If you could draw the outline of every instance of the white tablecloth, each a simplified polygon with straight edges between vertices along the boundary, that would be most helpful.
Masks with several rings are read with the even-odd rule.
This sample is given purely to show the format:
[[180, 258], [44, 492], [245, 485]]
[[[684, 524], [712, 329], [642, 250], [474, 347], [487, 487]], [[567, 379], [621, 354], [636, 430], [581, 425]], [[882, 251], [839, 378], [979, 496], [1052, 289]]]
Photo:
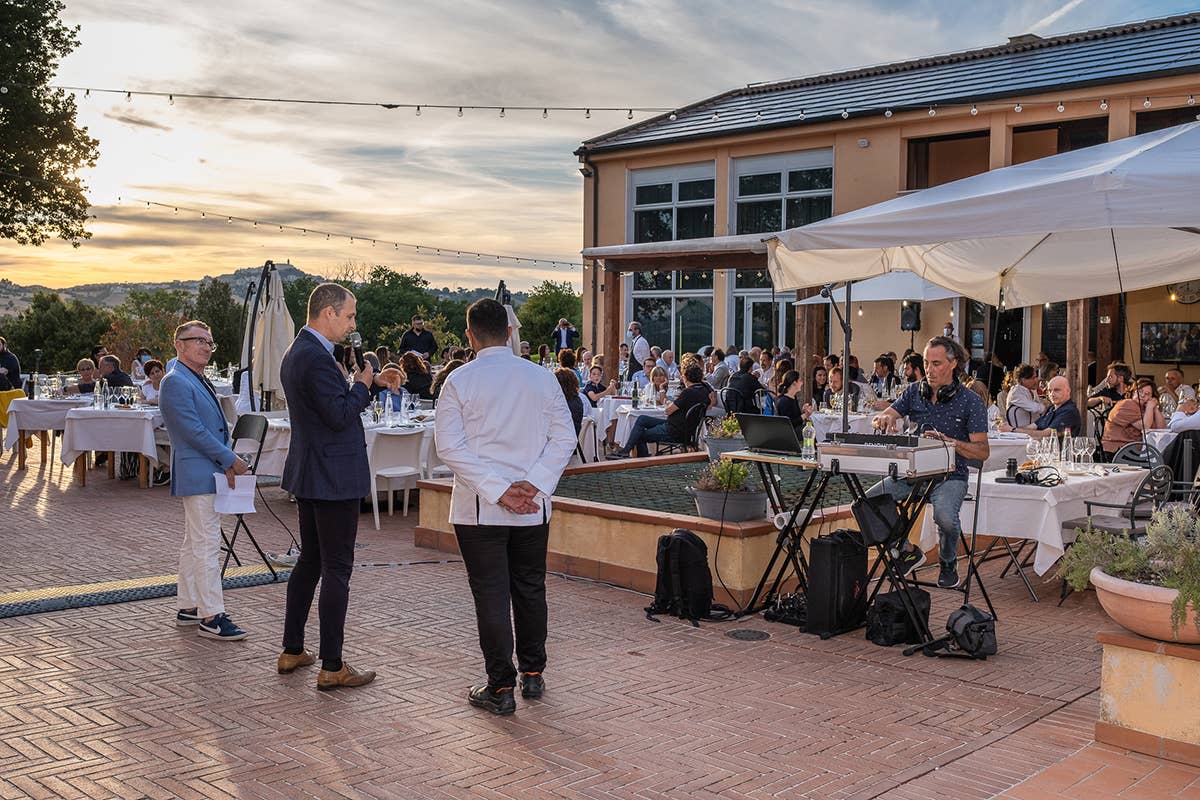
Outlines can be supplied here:
[[1166, 429], [1151, 429], [1146, 431], [1146, 439], [1148, 443], [1162, 453], [1178, 435], [1177, 433]]
[[628, 439], [634, 423], [638, 416], [644, 415], [656, 417], [662, 419], [666, 419], [666, 412], [664, 407], [654, 407], [648, 408], [643, 406], [633, 410], [632, 405], [622, 405], [617, 408], [617, 423], [614, 436], [614, 440], [618, 445], [623, 447]]
[[161, 414], [157, 409], [107, 409], [77, 408], [67, 413], [62, 445], [61, 460], [66, 465], [72, 464], [80, 454], [90, 451], [107, 452], [133, 452], [145, 455], [154, 465], [159, 464], [155, 438], [155, 429], [163, 425]]
[[1016, 458], [1018, 465], [1026, 461], [1027, 457], [1026, 447], [1030, 437], [1025, 434], [1012, 432], [1008, 433], [990, 434], [988, 438], [990, 453], [984, 464], [984, 472], [1005, 469], [1008, 458]]
[[[285, 418], [269, 418], [268, 429], [265, 436], [262, 453], [257, 472], [263, 475], [282, 475], [290, 444], [291, 427], [290, 420]], [[421, 457], [422, 469], [427, 464], [429, 448], [433, 436], [434, 426], [431, 421], [419, 426], [424, 434]], [[364, 428], [365, 439], [369, 448], [381, 425]], [[247, 443], [234, 448], [239, 452], [253, 453], [253, 448]]]
[[77, 398], [37, 400], [19, 399], [11, 401], [9, 409], [9, 424], [6, 430], [4, 445], [6, 449], [13, 449], [17, 443], [19, 430], [33, 431], [38, 430], [65, 430], [67, 413], [73, 409], [90, 406], [92, 401], [89, 397]]
[[215, 391], [218, 396], [228, 396], [232, 395], [232, 382], [227, 380], [217, 380], [212, 382]]
[[[1068, 475], [1062, 485], [1047, 488], [1025, 485], [996, 483], [995, 478], [1004, 474], [1002, 470], [983, 473], [978, 534], [1035, 540], [1037, 544], [1033, 570], [1039, 575], [1045, 574], [1064, 553], [1063, 521], [1086, 515], [1086, 499], [1112, 503], [1123, 503], [1147, 473], [1138, 469], [1123, 469], [1103, 477]], [[928, 550], [937, 546], [938, 538], [931, 507], [923, 516], [920, 541], [922, 548]], [[964, 532], [970, 535], [974, 506], [973, 502], [964, 502], [960, 516]], [[969, 492], [974, 493], [976, 477], [972, 472]]]
[[[630, 397], [607, 396], [601, 399], [595, 408], [589, 409], [593, 412], [589, 414], [596, 423], [599, 432], [602, 439], [610, 424], [618, 419], [618, 409], [623, 405], [628, 406], [632, 403]], [[589, 410], [585, 404], [585, 411]]]
[[[841, 413], [831, 413], [815, 412], [809, 417], [815, 429], [817, 443], [825, 442], [828, 434], [832, 431], [842, 431], [841, 420]], [[850, 413], [848, 417], [849, 433], [866, 434], [872, 432], [871, 421], [875, 414]]]

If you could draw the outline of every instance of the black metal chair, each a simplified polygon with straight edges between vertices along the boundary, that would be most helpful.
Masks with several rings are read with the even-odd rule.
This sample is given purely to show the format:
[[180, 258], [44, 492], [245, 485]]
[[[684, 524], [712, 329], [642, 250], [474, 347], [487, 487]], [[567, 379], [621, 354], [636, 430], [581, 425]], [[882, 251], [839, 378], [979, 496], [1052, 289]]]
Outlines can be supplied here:
[[[1133, 538], [1144, 536], [1147, 522], [1152, 512], [1168, 501], [1173, 488], [1173, 474], [1171, 468], [1165, 465], [1159, 465], [1149, 470], [1137, 487], [1127, 503], [1119, 504], [1096, 501], [1085, 501], [1087, 516], [1065, 520], [1062, 524], [1063, 534], [1073, 534], [1077, 531], [1099, 530], [1114, 535], [1127, 535]], [[1059, 606], [1070, 592], [1068, 584], [1064, 580]], [[1109, 509], [1118, 512], [1114, 514], [1093, 514], [1095, 508]]]
[[[238, 418], [231, 436], [232, 444], [235, 448], [240, 440], [249, 440], [255, 442], [257, 446], [253, 458], [250, 462], [248, 472], [256, 477], [257, 487], [279, 485], [281, 480], [279, 476], [258, 475], [257, 470], [261, 458], [264, 440], [269, 424], [266, 417], [254, 414], [245, 414]], [[278, 580], [278, 575], [274, 566], [255, 538], [245, 519], [244, 514], [237, 514], [235, 526], [227, 538], [222, 527], [223, 548], [225, 556], [222, 566], [223, 577], [231, 557], [237, 566], [243, 565], [234, 550], [239, 532], [243, 531], [272, 575], [273, 580]]]
[[737, 413], [748, 413], [751, 411], [750, 407], [750, 402], [741, 391], [735, 388], [727, 386], [718, 392], [719, 398], [727, 416], [733, 415]]
[[754, 405], [758, 412], [760, 413], [764, 412], [768, 398], [772, 396], [772, 393], [768, 390], [764, 388], [756, 389], [754, 396]]
[[679, 442], [659, 442], [654, 454], [659, 455], [691, 450], [696, 451], [700, 449], [699, 437], [700, 429], [706, 414], [707, 408], [702, 403], [689, 408], [685, 415], [684, 426], [684, 435]]
[[1157, 448], [1144, 442], [1140, 441], [1127, 444], [1118, 449], [1113, 455], [1111, 463], [1119, 465], [1125, 465], [1150, 469], [1164, 465], [1163, 455]]

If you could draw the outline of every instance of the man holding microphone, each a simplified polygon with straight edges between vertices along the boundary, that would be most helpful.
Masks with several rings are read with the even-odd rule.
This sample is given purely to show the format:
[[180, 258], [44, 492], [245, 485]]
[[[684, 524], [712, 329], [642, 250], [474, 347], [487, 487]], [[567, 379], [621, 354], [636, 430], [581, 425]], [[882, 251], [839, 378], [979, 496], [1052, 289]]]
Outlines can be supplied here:
[[[445, 379], [438, 404], [434, 435], [439, 456], [455, 472], [450, 513], [475, 604], [480, 645], [485, 658], [487, 682], [469, 689], [468, 702], [498, 715], [514, 713], [518, 669], [522, 696], [539, 698], [546, 688], [541, 675], [546, 663], [547, 614], [545, 578], [551, 495], [577, 444], [572, 419], [559, 383], [550, 372], [514, 355], [507, 343], [511, 333], [505, 308], [494, 300], [482, 299], [468, 308], [466, 336], [478, 356]], [[514, 627], [517, 668], [513, 667]]]
[[[375, 672], [357, 670], [342, 660], [343, 638], [361, 499], [375, 490], [368, 464], [364, 432], [360, 415], [370, 402], [370, 388], [376, 381], [371, 363], [365, 360], [349, 387], [333, 356], [334, 342], [342, 342], [356, 327], [356, 297], [338, 284], [327, 283], [317, 286], [308, 298], [307, 321], [281, 361], [280, 375], [289, 408], [291, 439], [280, 486], [296, 497], [302, 551], [288, 582], [282, 652], [277, 659], [277, 672], [284, 674], [314, 663], [315, 657], [304, 648], [306, 622], [318, 582], [322, 584], [319, 605], [321, 669], [316, 680], [319, 691], [366, 685], [375, 678]], [[389, 377], [397, 392], [399, 374]]]

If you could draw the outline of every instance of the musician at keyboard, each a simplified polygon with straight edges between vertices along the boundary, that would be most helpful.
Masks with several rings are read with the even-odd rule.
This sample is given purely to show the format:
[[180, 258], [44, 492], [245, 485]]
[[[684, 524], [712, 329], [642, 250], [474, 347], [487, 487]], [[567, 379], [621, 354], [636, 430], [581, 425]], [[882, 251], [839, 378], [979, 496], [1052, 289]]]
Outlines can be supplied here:
[[[923, 437], [940, 439], [954, 444], [956, 469], [934, 489], [930, 496], [940, 540], [939, 552], [940, 566], [938, 585], [946, 589], [958, 586], [957, 556], [961, 530], [960, 512], [967, 489], [967, 461], [985, 461], [989, 454], [986, 411], [979, 396], [968, 389], [962, 379], [967, 357], [961, 345], [949, 337], [939, 336], [930, 339], [924, 351], [925, 379], [911, 384], [893, 404], [873, 418], [873, 427], [885, 433], [896, 431], [902, 418], [907, 417], [916, 424]], [[911, 543], [901, 542], [893, 554], [905, 575], [925, 562], [925, 555]], [[888, 477], [868, 491], [869, 495], [889, 494], [898, 501], [905, 499], [913, 486], [909, 480]]]

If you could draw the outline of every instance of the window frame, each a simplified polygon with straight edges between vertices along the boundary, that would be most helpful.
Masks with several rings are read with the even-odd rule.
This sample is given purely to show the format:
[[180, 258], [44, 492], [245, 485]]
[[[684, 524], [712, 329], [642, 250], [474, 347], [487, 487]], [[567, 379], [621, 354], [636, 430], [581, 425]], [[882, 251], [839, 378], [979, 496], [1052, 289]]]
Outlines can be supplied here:
[[[789, 200], [813, 197], [829, 197], [832, 212], [836, 181], [836, 169], [832, 147], [813, 149], [773, 155], [735, 158], [730, 169], [730, 190], [728, 200], [727, 235], [734, 235], [738, 233], [739, 209], [742, 204], [778, 200], [782, 229], [787, 229], [787, 205]], [[788, 172], [828, 168], [831, 172], [830, 188], [826, 190], [789, 191]], [[779, 175], [780, 191], [776, 193], [746, 195], [739, 195], [740, 182], [743, 177], [773, 173]]]

